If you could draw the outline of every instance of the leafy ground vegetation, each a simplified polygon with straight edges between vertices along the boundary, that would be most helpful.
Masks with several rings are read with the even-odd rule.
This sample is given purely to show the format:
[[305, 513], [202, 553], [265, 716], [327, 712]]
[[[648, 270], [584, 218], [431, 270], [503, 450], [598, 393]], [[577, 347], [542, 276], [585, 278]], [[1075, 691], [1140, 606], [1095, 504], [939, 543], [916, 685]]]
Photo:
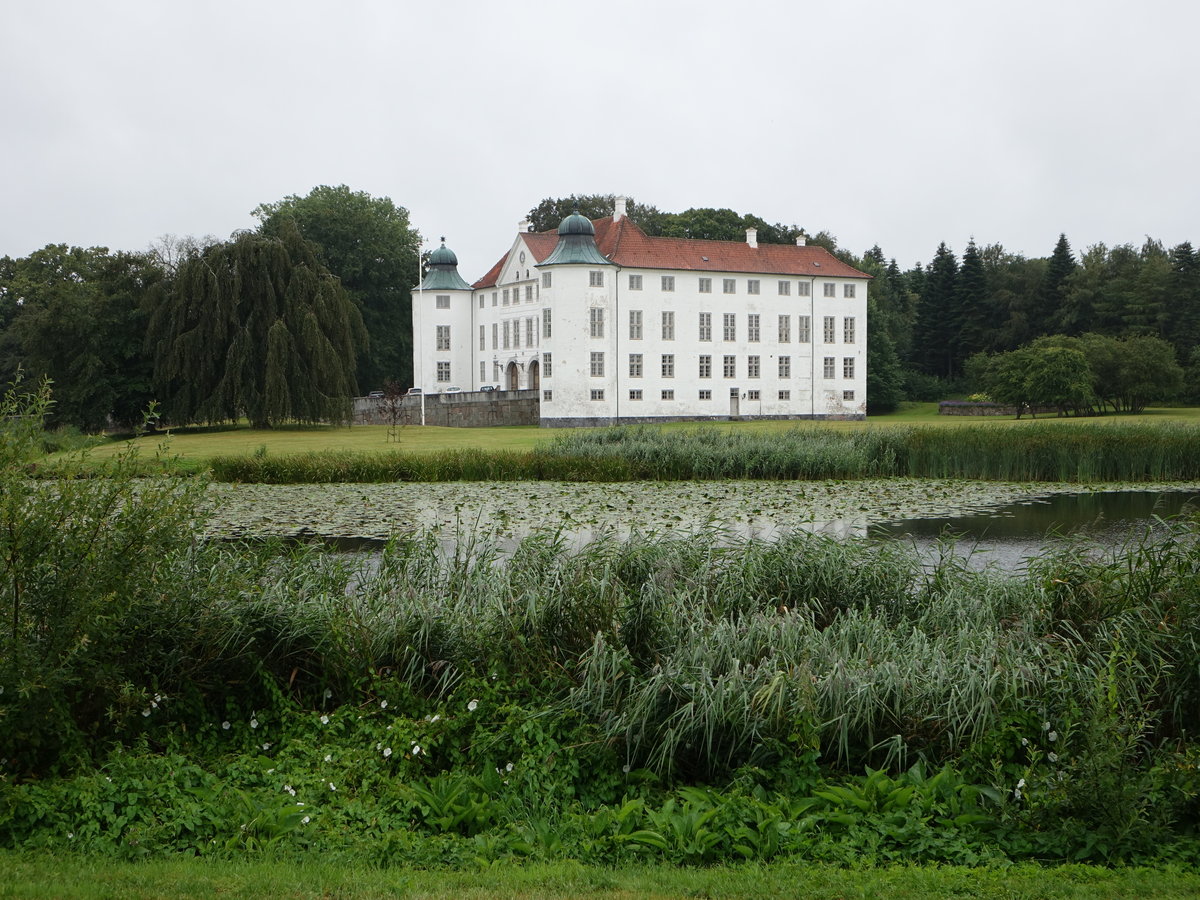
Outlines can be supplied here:
[[305, 548], [206, 544], [194, 481], [133, 479], [137, 460], [118, 457], [107, 479], [28, 480], [46, 391], [7, 396], [0, 454], [0, 848], [8, 854], [49, 853], [114, 860], [312, 856], [378, 867], [481, 869], [512, 863], [585, 866], [929, 863], [992, 867], [1027, 861], [1194, 866], [1200, 817], [1200, 549], [1192, 523], [1177, 523], [1163, 538], [1099, 558], [1068, 545], [1021, 578], [972, 571], [951, 557], [927, 568], [897, 548], [798, 536], [776, 542], [650, 539], [596, 542], [576, 553], [549, 536], [527, 538], [510, 555], [468, 540], [447, 556], [432, 537], [398, 540], [371, 562]]

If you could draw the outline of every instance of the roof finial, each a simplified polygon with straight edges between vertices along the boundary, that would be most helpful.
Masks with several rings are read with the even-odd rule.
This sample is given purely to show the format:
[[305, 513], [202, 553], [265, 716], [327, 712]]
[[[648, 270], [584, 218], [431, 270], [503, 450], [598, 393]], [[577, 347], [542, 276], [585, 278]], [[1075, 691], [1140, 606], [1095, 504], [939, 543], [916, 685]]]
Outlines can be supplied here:
[[447, 238], [443, 235], [440, 239], [443, 246], [444, 246], [446, 239]]

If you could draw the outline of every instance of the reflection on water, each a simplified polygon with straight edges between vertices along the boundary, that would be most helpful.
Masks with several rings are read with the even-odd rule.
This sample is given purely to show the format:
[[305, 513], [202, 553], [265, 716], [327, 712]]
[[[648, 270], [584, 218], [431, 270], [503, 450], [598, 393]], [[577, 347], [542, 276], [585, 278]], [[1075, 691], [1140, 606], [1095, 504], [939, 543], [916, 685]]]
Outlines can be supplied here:
[[1196, 509], [1200, 496], [1193, 491], [1116, 491], [1042, 496], [998, 508], [993, 512], [952, 517], [923, 519], [909, 519], [871, 526], [871, 537], [910, 541], [924, 558], [937, 556], [939, 540], [949, 536], [957, 541], [956, 553], [969, 556], [972, 567], [992, 565], [1011, 571], [1023, 569], [1029, 559], [1039, 557], [1054, 538], [1069, 535], [1082, 535], [1099, 547], [1117, 547], [1143, 536], [1154, 527], [1156, 520], [1172, 518]]

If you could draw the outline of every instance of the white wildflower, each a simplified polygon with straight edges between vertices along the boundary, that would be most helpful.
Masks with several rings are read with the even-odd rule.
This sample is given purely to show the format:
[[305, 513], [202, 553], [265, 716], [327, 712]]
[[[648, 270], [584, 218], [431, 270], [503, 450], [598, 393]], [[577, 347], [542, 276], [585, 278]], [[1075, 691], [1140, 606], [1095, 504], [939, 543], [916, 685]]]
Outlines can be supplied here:
[[629, 764], [625, 764], [622, 768], [623, 773], [627, 774], [631, 771], [631, 767]]
[[337, 789], [335, 785], [331, 782], [329, 784], [329, 789], [332, 791], [336, 791]]
[[332, 761], [332, 755], [330, 754], [326, 754], [324, 758], [324, 762], [328, 762], [327, 763]]
[[1050, 731], [1047, 736], [1048, 740], [1051, 742], [1055, 742], [1058, 736], [1056, 731]]
[[143, 718], [144, 717], [149, 717], [151, 714], [151, 709], [148, 708], [142, 711]]
[[283, 791], [290, 794], [292, 797], [296, 796], [296, 792], [294, 788], [289, 784], [285, 784], [283, 787]]
[[270, 749], [271, 745], [269, 742], [265, 742], [262, 744], [262, 748], [265, 752], [266, 751]]
[[250, 721], [250, 728], [255, 729], [258, 727], [259, 723], [256, 717], [252, 717]]
[[479, 701], [476, 699], [471, 699], [467, 705], [468, 712], [474, 712], [478, 706]]
[[301, 824], [307, 824], [311, 821], [311, 817], [306, 815], [301, 821]]
[[1044, 721], [1042, 727], [1042, 731], [1048, 731], [1051, 729], [1051, 725], [1048, 721]]
[[1026, 737], [1021, 739], [1021, 744], [1023, 747], [1027, 747], [1029, 745], [1029, 741]]
[[386, 758], [390, 757], [393, 751], [391, 747], [387, 747], [382, 751], [382, 755]]
[[384, 700], [380, 702], [380, 708], [385, 710], [388, 706], [388, 700]]
[[418, 745], [413, 745], [411, 752], [412, 756], [419, 756], [422, 752], [422, 748]]
[[513, 762], [508, 762], [505, 767], [505, 771], [507, 772], [511, 772], [513, 770], [514, 766]]
[[322, 725], [327, 725], [330, 720], [328, 715], [323, 715], [319, 718]]
[[1052, 763], [1056, 763], [1058, 760], [1058, 755], [1053, 752], [1049, 752], [1047, 756], [1048, 760]]
[[324, 692], [323, 697], [327, 700], [332, 697], [332, 690], [327, 688]]
[[223, 721], [221, 726], [223, 730], [229, 730], [231, 727], [231, 723], [227, 720]]

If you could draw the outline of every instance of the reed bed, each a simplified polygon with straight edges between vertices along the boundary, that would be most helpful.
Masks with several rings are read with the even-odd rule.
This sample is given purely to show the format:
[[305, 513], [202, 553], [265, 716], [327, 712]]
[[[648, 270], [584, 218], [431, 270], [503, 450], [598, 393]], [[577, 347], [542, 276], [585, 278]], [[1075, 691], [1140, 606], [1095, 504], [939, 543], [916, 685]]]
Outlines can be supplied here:
[[798, 535], [773, 544], [752, 541], [730, 544], [718, 534], [684, 540], [601, 541], [572, 553], [551, 534], [527, 539], [510, 559], [469, 541], [448, 559], [431, 539], [393, 543], [376, 567], [362, 573], [322, 556], [288, 565], [257, 597], [244, 601], [237, 619], [246, 630], [227, 644], [246, 648], [301, 691], [329, 685], [348, 697], [365, 672], [389, 672], [430, 696], [444, 694], [462, 677], [493, 673], [537, 684], [548, 701], [589, 721], [636, 766], [703, 776], [749, 764], [769, 764], [811, 746], [843, 766], [900, 764], [960, 756], [1015, 719], [1075, 722], [1103, 684], [1160, 737], [1195, 734], [1200, 706], [1200, 555], [1190, 534], [1180, 530], [1169, 541], [1136, 549], [1137, 566], [1065, 552], [1025, 579], [970, 571], [950, 558], [927, 570], [901, 549]]
[[1064, 427], [1051, 423], [1032, 423], [1021, 428], [895, 428], [852, 431], [812, 428], [756, 433], [709, 428], [667, 432], [649, 425], [583, 430], [562, 435], [532, 451], [455, 450], [429, 454], [324, 452], [274, 457], [266, 454], [217, 457], [212, 462], [212, 475], [217, 481], [276, 483], [553, 480], [606, 482], [644, 480], [767, 479], [824, 480], [894, 476], [1022, 481], [1088, 482], [1134, 482], [1200, 480], [1200, 427], [1183, 424], [1101, 424]]

